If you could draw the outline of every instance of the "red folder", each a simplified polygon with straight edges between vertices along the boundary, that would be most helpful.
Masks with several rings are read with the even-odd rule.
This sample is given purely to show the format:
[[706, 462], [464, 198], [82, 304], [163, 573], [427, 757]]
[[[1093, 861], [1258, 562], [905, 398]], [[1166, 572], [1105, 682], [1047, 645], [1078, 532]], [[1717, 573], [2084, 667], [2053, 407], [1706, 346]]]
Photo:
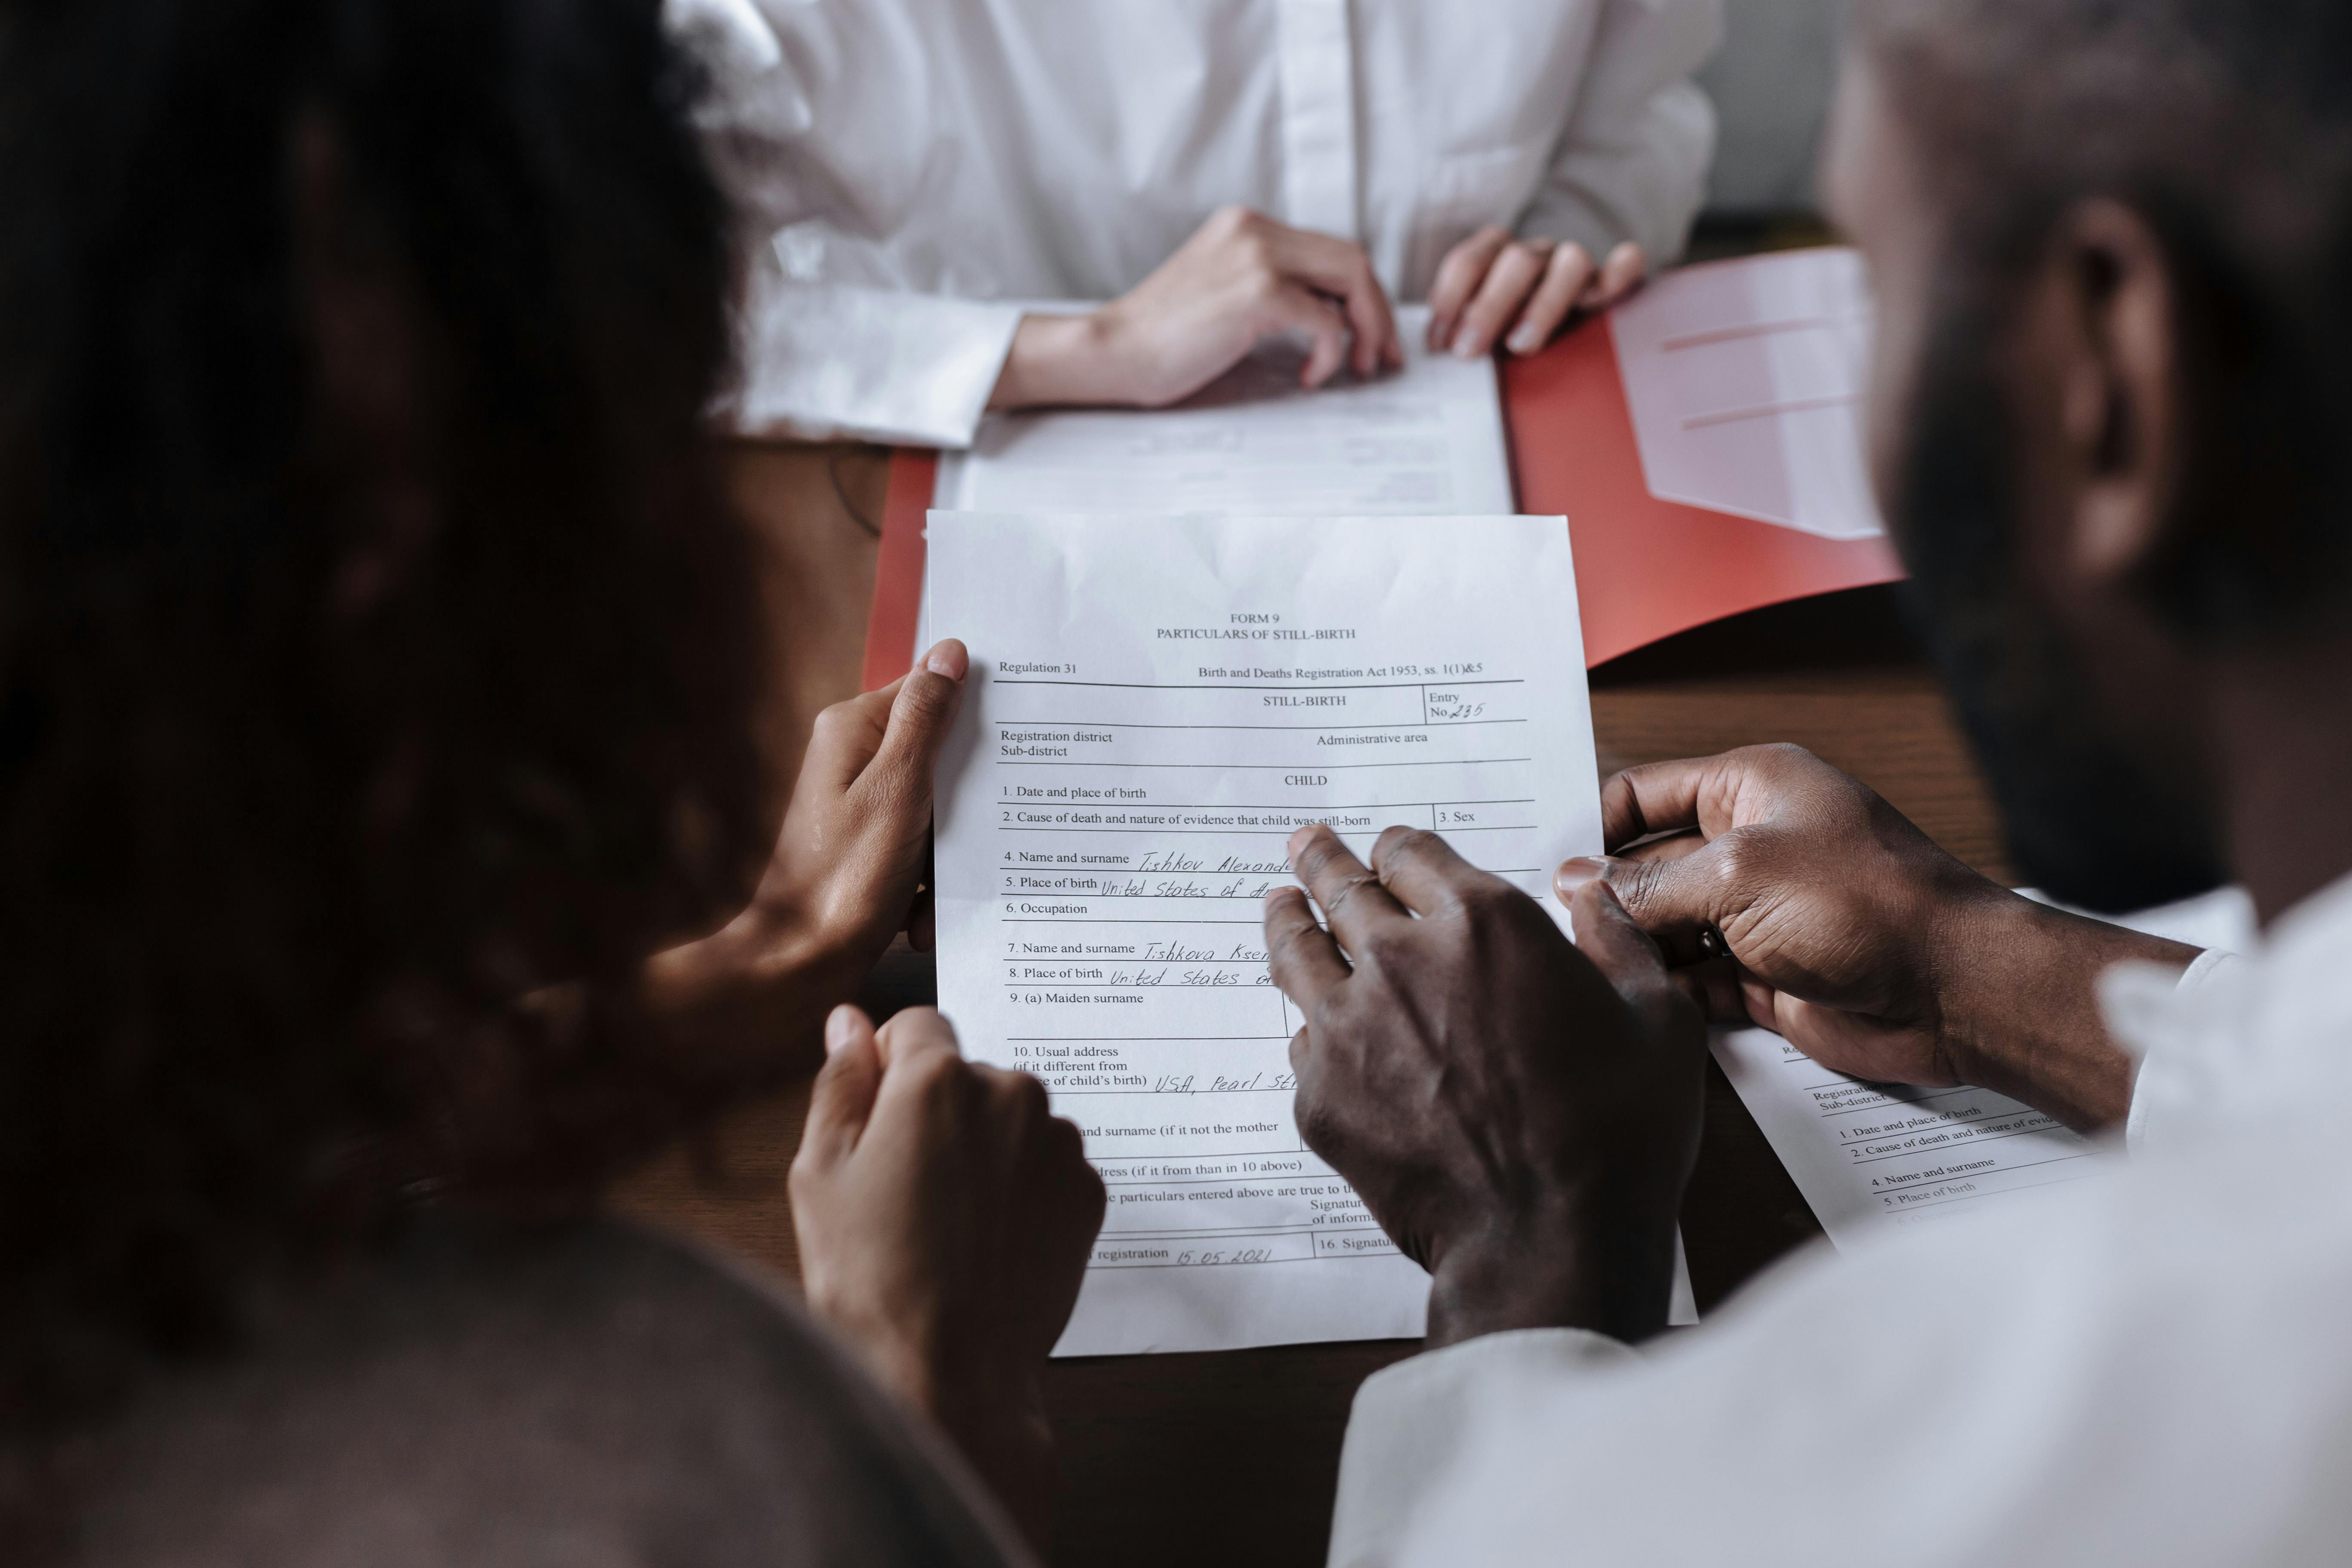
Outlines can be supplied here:
[[[1647, 489], [1607, 322], [1596, 317], [1537, 356], [1504, 361], [1503, 403], [1517, 507], [1523, 514], [1565, 514], [1571, 532], [1585, 652], [1591, 667], [1688, 627], [1786, 600], [1899, 579], [1903, 571], [1888, 540], [1831, 541], [1780, 526], [1659, 500]], [[911, 664], [923, 571], [923, 529], [937, 474], [934, 452], [901, 448], [891, 467], [864, 669], [869, 690], [899, 677]]]
[[888, 475], [863, 669], [863, 689], [874, 690], [897, 679], [912, 667], [926, 557], [924, 528], [935, 491], [938, 455], [930, 449], [901, 447], [895, 450]]

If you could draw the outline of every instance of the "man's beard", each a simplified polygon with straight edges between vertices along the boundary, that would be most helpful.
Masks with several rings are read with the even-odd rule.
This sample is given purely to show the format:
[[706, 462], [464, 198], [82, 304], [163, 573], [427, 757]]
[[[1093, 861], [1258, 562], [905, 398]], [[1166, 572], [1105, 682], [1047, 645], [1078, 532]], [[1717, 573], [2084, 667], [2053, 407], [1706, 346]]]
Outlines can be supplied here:
[[1916, 392], [1895, 505], [1914, 614], [2007, 822], [2011, 859], [2019, 874], [2056, 899], [2108, 913], [2144, 908], [2205, 891], [2225, 880], [2211, 824], [2186, 788], [2119, 742], [2100, 710], [2074, 649], [2053, 616], [2021, 585], [2016, 468], [2007, 409], [1989, 366], [1990, 323], [1974, 310], [1954, 310], [1931, 342]]

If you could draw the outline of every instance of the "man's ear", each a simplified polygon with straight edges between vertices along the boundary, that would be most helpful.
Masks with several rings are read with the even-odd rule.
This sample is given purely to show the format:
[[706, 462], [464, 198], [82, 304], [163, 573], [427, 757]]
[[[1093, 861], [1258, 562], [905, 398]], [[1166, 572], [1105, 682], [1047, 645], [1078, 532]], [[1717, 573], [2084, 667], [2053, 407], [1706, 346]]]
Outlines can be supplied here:
[[2176, 497], [2178, 438], [2183, 413], [2175, 278], [2168, 253], [2154, 229], [2133, 209], [2111, 199], [2093, 198], [2074, 205], [2057, 225], [2044, 275], [2037, 356], [2056, 372], [2062, 464], [2074, 477], [2071, 515], [2063, 521], [2063, 561], [2084, 583], [2105, 588], [2134, 575], [2159, 552]]

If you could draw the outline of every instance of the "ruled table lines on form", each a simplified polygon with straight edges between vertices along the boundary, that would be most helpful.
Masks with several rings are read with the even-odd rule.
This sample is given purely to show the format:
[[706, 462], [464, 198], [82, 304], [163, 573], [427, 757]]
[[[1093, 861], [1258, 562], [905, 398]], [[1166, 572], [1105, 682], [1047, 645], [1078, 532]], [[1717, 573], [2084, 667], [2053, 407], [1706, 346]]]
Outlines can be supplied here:
[[[2100, 1166], [2104, 1147], [2015, 1100], [1979, 1087], [1927, 1088], [1867, 1082], [1825, 1068], [1775, 1033], [1747, 1027], [1716, 1031], [1712, 1045], [1717, 1060], [1833, 1242], [1843, 1246], [1881, 1226], [1929, 1225], [1998, 1205], [2026, 1201], [2039, 1189], [2092, 1175]], [[2163, 907], [2106, 920], [2200, 948], [2247, 952], [2256, 940], [2252, 904], [2242, 889], [2229, 888]]]
[[[1013, 1008], [1064, 1011], [1075, 997], [1150, 1015], [1172, 993], [1199, 992], [1190, 1033], [1150, 1037], [1008, 1039], [1008, 1063], [1037, 1075], [1058, 1098], [1179, 1097], [1205, 1116], [1156, 1126], [1202, 1128], [1201, 1146], [1134, 1159], [1097, 1156], [1116, 1212], [1140, 1209], [1097, 1247], [1097, 1267], [1156, 1268], [1393, 1253], [1394, 1248], [1328, 1166], [1307, 1151], [1282, 1104], [1296, 1087], [1287, 1065], [1266, 1066], [1269, 1049], [1284, 1053], [1301, 1019], [1272, 981], [1256, 912], [1267, 890], [1290, 879], [1283, 844], [1300, 826], [1326, 823], [1361, 856], [1393, 825], [1480, 837], [1465, 853], [1538, 892], [1534, 760], [1493, 737], [1528, 723], [1525, 679], [1449, 678], [1322, 684], [1094, 682], [1022, 677], [994, 679], [982, 728], [997, 777], [997, 894], [1005, 908], [1000, 983]], [[1192, 1204], [1195, 1190], [1276, 1182], [1247, 1223], [1155, 1229], [1160, 1206]], [[1164, 774], [1208, 769], [1255, 788], [1232, 803], [1165, 800]], [[1217, 737], [1216, 762], [1201, 762], [1201, 735]], [[1233, 928], [1214, 937], [1198, 928], [1213, 921]]]
[[2092, 1173], [2098, 1147], [2049, 1116], [1992, 1090], [1977, 1087], [1929, 1088], [1865, 1082], [1822, 1068], [1777, 1034], [1759, 1029], [1717, 1031], [1714, 1053], [1832, 1239], [1843, 1246], [1880, 1225], [1922, 1223]]
[[[1427, 1278], [1394, 1249], [1346, 1183], [1304, 1145], [1293, 1115], [1289, 1041], [1302, 1020], [1272, 980], [1260, 922], [1265, 893], [1291, 880], [1285, 841], [1301, 826], [1325, 823], [1360, 856], [1391, 826], [1440, 831], [1464, 857], [1544, 899], [1557, 861], [1599, 843], [1597, 792], [1573, 613], [1537, 613], [1547, 580], [1573, 605], [1564, 526], [1542, 520], [1098, 520], [933, 514], [933, 595], [939, 632], [965, 637], [976, 672], [943, 777], [940, 849], [941, 998], [971, 1053], [1034, 1073], [1084, 1133], [1110, 1203], [1066, 1352], [1193, 1348], [1418, 1331]], [[1065, 584], [1061, 600], [1016, 616], [1016, 581]]]

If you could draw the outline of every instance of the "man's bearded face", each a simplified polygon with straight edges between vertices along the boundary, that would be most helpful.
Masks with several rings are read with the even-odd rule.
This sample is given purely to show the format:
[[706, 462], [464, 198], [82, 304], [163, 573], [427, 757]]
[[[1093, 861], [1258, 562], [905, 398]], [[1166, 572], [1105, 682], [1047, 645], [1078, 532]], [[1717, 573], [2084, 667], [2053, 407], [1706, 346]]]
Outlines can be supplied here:
[[2059, 900], [2106, 912], [2143, 908], [2204, 891], [2224, 879], [2211, 826], [2180, 781], [2150, 765], [2114, 737], [2066, 632], [2024, 577], [2015, 443], [2009, 409], [1990, 367], [1991, 323], [1980, 309], [1951, 309], [1927, 338], [1915, 388], [1892, 503], [1895, 530], [1913, 576], [1910, 602], [2006, 819], [2018, 874]]

